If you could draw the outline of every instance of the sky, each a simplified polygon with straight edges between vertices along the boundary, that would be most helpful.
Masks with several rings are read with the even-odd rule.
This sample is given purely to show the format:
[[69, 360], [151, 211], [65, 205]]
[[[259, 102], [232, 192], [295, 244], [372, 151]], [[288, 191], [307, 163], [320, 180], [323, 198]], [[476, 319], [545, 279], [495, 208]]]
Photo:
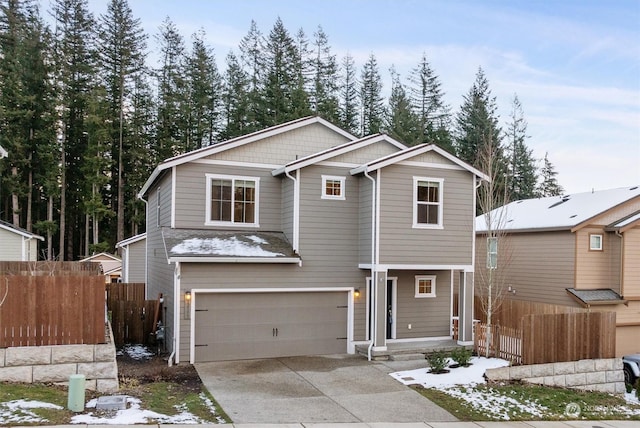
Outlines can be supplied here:
[[[403, 80], [418, 63], [423, 52], [439, 79], [452, 112], [456, 113], [473, 83], [479, 67], [483, 69], [497, 103], [501, 125], [508, 123], [514, 95], [518, 96], [528, 123], [527, 144], [540, 161], [547, 154], [557, 173], [557, 179], [568, 194], [640, 184], [640, 0], [485, 0], [481, 1], [385, 0], [170, 0], [129, 0], [129, 4], [149, 37], [149, 65], [157, 66], [157, 45], [154, 37], [167, 16], [175, 23], [189, 46], [191, 34], [202, 29], [217, 58], [220, 71], [224, 72], [226, 55], [237, 47], [254, 19], [263, 35], [267, 35], [279, 16], [293, 36], [301, 27], [310, 39], [321, 25], [339, 62], [348, 53], [353, 56], [359, 69], [372, 53], [377, 59], [386, 95], [391, 89], [389, 68], [393, 65]], [[108, 0], [87, 0], [95, 17], [105, 13]], [[41, 0], [44, 9], [48, 9], [50, 0]]]

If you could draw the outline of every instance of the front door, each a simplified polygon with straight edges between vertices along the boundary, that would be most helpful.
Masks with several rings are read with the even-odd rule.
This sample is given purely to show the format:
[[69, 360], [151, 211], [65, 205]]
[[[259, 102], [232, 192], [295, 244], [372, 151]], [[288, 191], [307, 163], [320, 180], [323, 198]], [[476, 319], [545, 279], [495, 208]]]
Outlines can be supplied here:
[[387, 280], [386, 289], [387, 308], [386, 313], [386, 339], [393, 339], [394, 327], [393, 329], [394, 323], [395, 309], [394, 294], [394, 281], [390, 279]]
[[[386, 308], [385, 313], [379, 315], [378, 322], [382, 321], [379, 316], [383, 316], [385, 321], [386, 339], [395, 339], [396, 334], [395, 321], [397, 308], [396, 307], [397, 277], [387, 279], [385, 294], [386, 294]], [[375, 304], [371, 290], [371, 282], [368, 278], [367, 283], [367, 340], [370, 340], [374, 328], [373, 324], [374, 322], [373, 309]], [[377, 325], [381, 328], [380, 324]]]

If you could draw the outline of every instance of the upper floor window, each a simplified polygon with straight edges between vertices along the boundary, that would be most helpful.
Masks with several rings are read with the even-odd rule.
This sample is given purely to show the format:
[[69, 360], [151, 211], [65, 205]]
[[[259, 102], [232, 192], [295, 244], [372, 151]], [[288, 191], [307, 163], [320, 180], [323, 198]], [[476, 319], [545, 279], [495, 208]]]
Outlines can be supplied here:
[[322, 175], [322, 199], [332, 199], [345, 200], [345, 177], [339, 176], [334, 176]]
[[590, 246], [590, 250], [595, 251], [602, 251], [603, 249], [603, 235], [599, 234], [590, 234], [589, 237]]
[[415, 298], [419, 298], [436, 297], [436, 276], [431, 275], [427, 276], [415, 276]]
[[414, 186], [413, 193], [414, 197], [413, 216], [413, 227], [418, 228], [443, 228], [443, 179], [414, 177]]
[[258, 226], [258, 206], [259, 178], [206, 174], [207, 181], [206, 196], [207, 200], [205, 225], [219, 225], [240, 224], [248, 226]]

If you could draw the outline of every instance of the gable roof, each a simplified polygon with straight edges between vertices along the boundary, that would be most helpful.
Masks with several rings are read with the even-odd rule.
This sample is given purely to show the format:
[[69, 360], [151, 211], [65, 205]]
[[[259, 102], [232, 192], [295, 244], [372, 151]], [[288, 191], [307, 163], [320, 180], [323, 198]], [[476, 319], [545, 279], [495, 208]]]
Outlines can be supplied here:
[[376, 134], [356, 140], [349, 141], [340, 145], [327, 149], [323, 151], [306, 156], [291, 162], [282, 167], [275, 170], [271, 173], [275, 176], [302, 168], [340, 155], [355, 150], [359, 149], [378, 142], [385, 141], [396, 147], [400, 150], [405, 150], [407, 146], [384, 134]]
[[14, 226], [7, 222], [0, 220], [0, 228], [19, 235], [29, 239], [37, 239], [42, 241], [46, 240], [42, 236], [32, 233], [22, 228]]
[[444, 157], [453, 163], [470, 172], [484, 180], [490, 181], [490, 178], [485, 174], [436, 145], [432, 143], [423, 144], [407, 148], [403, 150], [375, 160], [355, 168], [350, 171], [352, 175], [373, 171], [377, 170], [396, 163], [409, 159], [418, 155], [432, 151]]
[[[626, 202], [636, 198], [640, 200], [640, 186], [632, 186], [605, 190], [580, 193], [568, 195], [515, 201], [493, 210], [492, 218], [503, 218], [504, 225], [500, 225], [497, 229], [516, 231], [541, 230], [561, 230], [578, 228], [598, 216]], [[476, 231], [486, 231], [486, 214], [476, 217]]]
[[164, 170], [218, 153], [290, 131], [314, 124], [318, 123], [353, 141], [358, 138], [325, 120], [317, 116], [312, 116], [295, 120], [221, 142], [167, 159], [158, 165], [154, 170], [138, 194], [138, 197], [142, 197], [153, 183]]
[[123, 240], [119, 242], [116, 244], [116, 248], [121, 248], [146, 239], [146, 233], [142, 233]]
[[610, 231], [616, 231], [623, 232], [637, 225], [640, 225], [640, 211], [639, 211], [618, 220], [606, 227], [605, 230]]
[[101, 252], [101, 253], [94, 254], [85, 258], [81, 259], [80, 262], [91, 262], [112, 261], [120, 261], [122, 260], [118, 257], [113, 255], [105, 252]]

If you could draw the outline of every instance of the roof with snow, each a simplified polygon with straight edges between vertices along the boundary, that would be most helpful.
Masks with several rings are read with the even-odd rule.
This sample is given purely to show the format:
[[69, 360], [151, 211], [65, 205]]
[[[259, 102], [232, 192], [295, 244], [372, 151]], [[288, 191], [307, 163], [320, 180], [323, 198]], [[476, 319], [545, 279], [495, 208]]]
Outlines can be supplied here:
[[476, 231], [481, 232], [486, 231], [488, 218], [491, 218], [494, 230], [526, 231], [543, 229], [548, 230], [557, 230], [572, 229], [617, 206], [635, 198], [640, 199], [640, 186], [635, 186], [558, 196], [515, 201], [494, 210], [489, 213], [476, 217]]
[[166, 228], [162, 230], [168, 261], [209, 262], [242, 263], [298, 263], [302, 260], [293, 250], [285, 235], [281, 232], [231, 231], [183, 229], [175, 229]]
[[572, 288], [567, 288], [566, 290], [570, 296], [574, 298], [585, 307], [596, 305], [609, 305], [627, 303], [618, 293], [611, 289], [598, 289], [580, 290]]

